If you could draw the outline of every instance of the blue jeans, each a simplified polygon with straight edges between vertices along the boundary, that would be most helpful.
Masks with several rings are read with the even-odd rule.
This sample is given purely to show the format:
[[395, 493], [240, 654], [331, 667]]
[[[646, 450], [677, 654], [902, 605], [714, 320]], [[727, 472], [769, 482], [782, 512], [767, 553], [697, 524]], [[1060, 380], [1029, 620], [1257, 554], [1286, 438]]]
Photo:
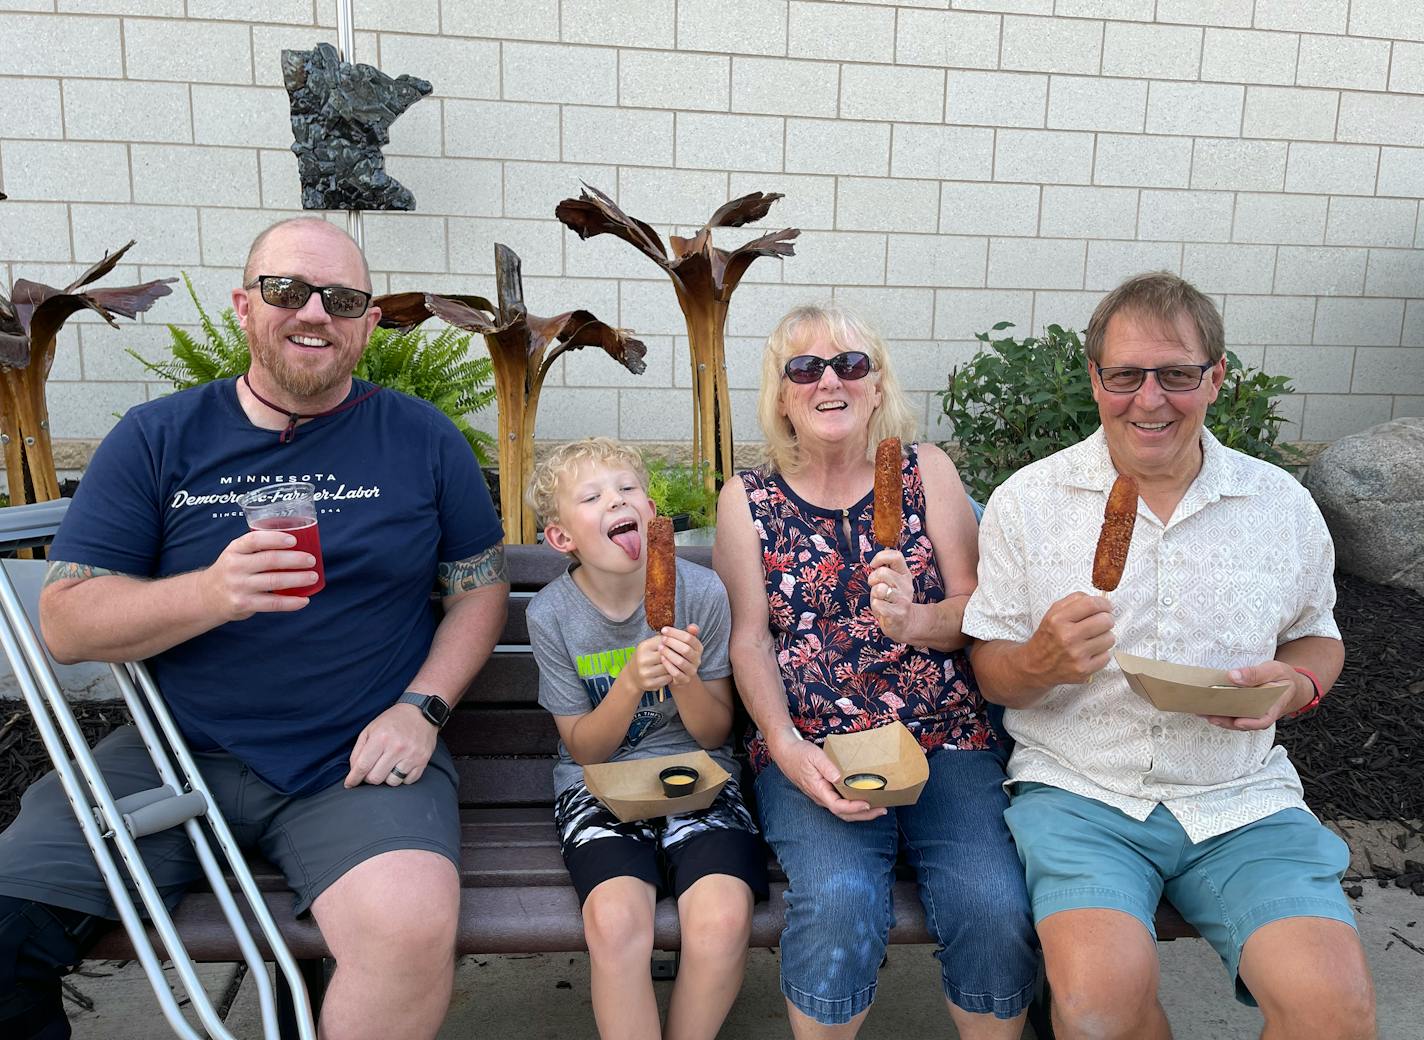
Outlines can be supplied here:
[[781, 939], [781, 989], [800, 1011], [824, 1024], [845, 1024], [871, 1005], [893, 918], [892, 893], [895, 861], [902, 846], [916, 873], [929, 931], [937, 939], [945, 995], [965, 1011], [1012, 1019], [1028, 1007], [1036, 980], [1038, 953], [1022, 868], [1002, 816], [1009, 801], [1001, 786], [1004, 776], [1001, 756], [994, 751], [939, 750], [929, 755], [930, 777], [916, 805], [891, 808], [885, 816], [866, 822], [845, 822], [810, 800], [772, 764], [758, 776], [756, 787], [763, 829], [788, 878], [786, 926]]

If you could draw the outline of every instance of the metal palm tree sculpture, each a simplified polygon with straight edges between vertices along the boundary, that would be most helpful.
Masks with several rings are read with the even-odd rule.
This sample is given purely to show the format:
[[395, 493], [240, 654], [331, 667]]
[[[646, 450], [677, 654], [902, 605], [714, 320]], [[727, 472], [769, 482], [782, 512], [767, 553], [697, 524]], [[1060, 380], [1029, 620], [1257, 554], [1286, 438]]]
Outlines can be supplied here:
[[606, 194], [586, 184], [579, 198], [562, 200], [555, 209], [556, 217], [583, 239], [609, 233], [634, 246], [665, 270], [672, 282], [687, 325], [691, 358], [694, 400], [693, 459], [709, 490], [714, 490], [733, 469], [733, 447], [724, 340], [726, 319], [731, 298], [751, 262], [762, 256], [792, 256], [799, 229], [785, 229], [762, 236], [729, 251], [712, 246], [711, 228], [738, 227], [763, 219], [782, 194], [755, 192], [721, 205], [692, 239], [669, 235], [670, 253], [653, 227], [624, 213]]
[[112, 327], [118, 327], [116, 316], [132, 319], [172, 291], [167, 286], [177, 279], [161, 279], [127, 287], [77, 291], [111, 272], [134, 242], [130, 243], [96, 263], [63, 290], [22, 279], [15, 281], [9, 298], [0, 292], [0, 439], [3, 443], [12, 504], [34, 501], [46, 501], [61, 497], [54, 462], [44, 385], [53, 363], [57, 335], [68, 317], [84, 308], [94, 311]]
[[644, 372], [646, 347], [627, 330], [610, 327], [587, 310], [574, 310], [544, 319], [529, 313], [524, 303], [520, 259], [507, 245], [495, 244], [498, 306], [479, 296], [406, 292], [379, 297], [373, 302], [382, 309], [381, 325], [403, 328], [415, 327], [432, 314], [452, 325], [483, 335], [492, 361], [498, 408], [499, 469], [501, 508], [506, 541], [512, 544], [532, 544], [535, 540], [536, 516], [524, 506], [523, 492], [534, 463], [534, 434], [538, 401], [544, 379], [555, 360], [565, 352], [587, 346], [598, 346], [635, 375]]

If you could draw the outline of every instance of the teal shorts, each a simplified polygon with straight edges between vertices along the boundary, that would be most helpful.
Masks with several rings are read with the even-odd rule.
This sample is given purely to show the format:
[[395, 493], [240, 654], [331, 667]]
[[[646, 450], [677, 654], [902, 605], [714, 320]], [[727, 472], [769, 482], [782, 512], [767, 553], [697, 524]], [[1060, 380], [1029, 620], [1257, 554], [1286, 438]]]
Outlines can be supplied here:
[[1154, 914], [1163, 894], [1215, 949], [1235, 982], [1237, 1000], [1250, 1006], [1256, 1004], [1239, 977], [1240, 953], [1251, 934], [1264, 924], [1291, 917], [1320, 917], [1356, 925], [1339, 883], [1351, 859], [1347, 844], [1303, 809], [1288, 809], [1195, 844], [1167, 809], [1159, 804], [1142, 823], [1097, 800], [1038, 783], [1017, 784], [1005, 816], [1024, 866], [1035, 924], [1056, 912], [1073, 909], [1114, 909], [1136, 916], [1155, 938]]

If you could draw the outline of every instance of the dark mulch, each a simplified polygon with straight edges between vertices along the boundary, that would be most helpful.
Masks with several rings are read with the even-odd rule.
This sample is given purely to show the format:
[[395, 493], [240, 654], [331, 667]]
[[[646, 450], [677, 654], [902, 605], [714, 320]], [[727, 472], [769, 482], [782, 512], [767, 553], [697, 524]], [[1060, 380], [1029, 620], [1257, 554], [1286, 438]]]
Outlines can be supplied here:
[[1346, 647], [1346, 663], [1338, 683], [1316, 711], [1282, 724], [1276, 732], [1302, 777], [1308, 802], [1323, 819], [1388, 820], [1417, 821], [1424, 819], [1424, 596], [1406, 590], [1377, 585], [1337, 572], [1338, 599], [1335, 613]]
[[[28, 786], [50, 769], [50, 762], [38, 733], [31, 722], [29, 713], [22, 702], [6, 702], [8, 709], [0, 723], [0, 830], [8, 826], [18, 812], [20, 797]], [[74, 714], [87, 740], [92, 745], [117, 726], [128, 721], [128, 712], [121, 702], [87, 702], [74, 705]]]
[[[1307, 800], [1323, 819], [1419, 821], [1424, 818], [1424, 597], [1409, 591], [1375, 585], [1344, 574], [1337, 574], [1337, 617], [1347, 648], [1347, 661], [1341, 679], [1319, 709], [1299, 719], [1282, 723], [1277, 732], [1304, 780]], [[49, 768], [47, 757], [22, 705], [17, 705], [0, 720], [0, 829], [13, 820], [22, 791]], [[121, 704], [77, 704], [75, 713], [91, 742], [126, 719]]]

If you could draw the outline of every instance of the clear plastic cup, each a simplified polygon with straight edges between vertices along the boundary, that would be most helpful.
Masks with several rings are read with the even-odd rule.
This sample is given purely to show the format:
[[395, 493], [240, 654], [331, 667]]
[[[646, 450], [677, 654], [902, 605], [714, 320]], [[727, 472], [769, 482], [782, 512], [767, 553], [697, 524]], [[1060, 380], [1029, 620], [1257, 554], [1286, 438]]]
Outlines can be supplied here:
[[277, 594], [295, 596], [311, 596], [325, 587], [325, 579], [313, 485], [304, 481], [264, 486], [242, 495], [241, 504], [249, 529], [286, 531], [297, 537], [293, 550], [309, 552], [315, 559], [314, 569], [317, 576], [315, 583], [301, 587], [275, 590]]

